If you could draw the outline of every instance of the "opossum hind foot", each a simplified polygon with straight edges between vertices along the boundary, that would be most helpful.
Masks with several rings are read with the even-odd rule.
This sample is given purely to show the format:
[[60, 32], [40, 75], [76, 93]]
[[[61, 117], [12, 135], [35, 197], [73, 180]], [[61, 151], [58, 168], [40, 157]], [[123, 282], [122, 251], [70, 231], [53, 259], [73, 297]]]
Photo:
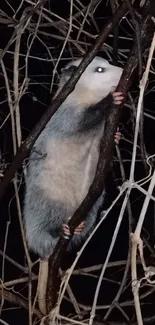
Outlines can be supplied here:
[[[63, 224], [62, 227], [63, 232], [65, 236], [69, 237], [71, 234], [70, 229], [68, 225], [69, 224]], [[85, 223], [84, 221], [82, 222], [75, 228], [74, 233], [75, 234], [80, 234], [83, 229], [84, 229]]]

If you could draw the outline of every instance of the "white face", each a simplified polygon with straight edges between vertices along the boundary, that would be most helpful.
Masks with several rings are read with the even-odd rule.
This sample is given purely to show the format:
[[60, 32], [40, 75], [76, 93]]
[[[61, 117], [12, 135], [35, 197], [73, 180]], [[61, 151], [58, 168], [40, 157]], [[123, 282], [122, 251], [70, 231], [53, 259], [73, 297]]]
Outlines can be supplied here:
[[[68, 100], [77, 99], [78, 98], [79, 105], [94, 104], [106, 97], [109, 93], [114, 91], [120, 79], [122, 72], [122, 68], [115, 66], [111, 65], [108, 61], [100, 57], [95, 57], [91, 63], [88, 66], [78, 81], [73, 92], [69, 95]], [[70, 62], [65, 68], [66, 72], [68, 67], [72, 66], [78, 66], [82, 60], [81, 59]], [[70, 78], [70, 75], [66, 80]]]
[[[88, 66], [82, 75], [78, 83], [84, 86], [86, 86], [86, 84], [89, 89], [96, 90], [98, 89], [102, 90], [107, 89], [108, 91], [109, 92], [113, 90], [113, 88], [116, 88], [122, 73], [122, 68], [115, 66], [111, 65], [108, 61], [104, 59], [99, 57], [95, 57], [91, 63]], [[77, 66], [80, 64], [81, 60], [82, 59], [75, 61], [73, 64]]]

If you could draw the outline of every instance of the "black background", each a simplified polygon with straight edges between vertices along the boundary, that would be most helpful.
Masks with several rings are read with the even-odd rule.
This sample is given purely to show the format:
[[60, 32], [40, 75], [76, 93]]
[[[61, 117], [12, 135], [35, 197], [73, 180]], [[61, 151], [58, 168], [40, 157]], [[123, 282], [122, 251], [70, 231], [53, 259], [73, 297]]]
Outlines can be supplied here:
[[[49, 104], [51, 99], [50, 89], [53, 67], [53, 63], [29, 58], [29, 72], [30, 84], [27, 92], [20, 101], [21, 123], [23, 140], [28, 136], [33, 127], [39, 120]], [[15, 198], [13, 186], [10, 184], [4, 197], [1, 203], [0, 232], [0, 249], [3, 250], [7, 224], [9, 223], [9, 230], [7, 242], [6, 254], [17, 262], [22, 265], [26, 265], [26, 261], [21, 237]], [[121, 199], [106, 219], [89, 244], [78, 262], [78, 267], [82, 267], [99, 264], [104, 262], [118, 217], [122, 201]], [[124, 107], [120, 128], [123, 135], [129, 142], [121, 140], [120, 147], [127, 179], [129, 175], [132, 150], [133, 130], [133, 114], [128, 107]], [[84, 276], [73, 276], [71, 280], [72, 288], [78, 302], [88, 305], [92, 304], [93, 295], [96, 287], [97, 279]], [[124, 269], [124, 265], [123, 267], [108, 268], [104, 276], [119, 283], [116, 283], [104, 281], [100, 291], [98, 304], [110, 304], [118, 290]], [[12, 136], [10, 117], [0, 131], [1, 171], [10, 163], [13, 157]], [[129, 248], [128, 219], [128, 215], [126, 211], [110, 261], [126, 260]], [[9, 304], [5, 302], [1, 317], [11, 325], [18, 324], [28, 324], [28, 314], [25, 310]], [[124, 19], [119, 29], [119, 36], [130, 37], [130, 41], [124, 38], [119, 39], [118, 48], [130, 50], [133, 42], [134, 28], [130, 19], [131, 26]], [[145, 116], [144, 123], [144, 136], [146, 148], [149, 154], [153, 154], [155, 149], [154, 132], [155, 121]], [[150, 204], [144, 224], [143, 235], [152, 247], [154, 243], [154, 205]], [[101, 1], [94, 15], [97, 26], [100, 30], [112, 14], [110, 5], [106, 5], [106, 1]], [[46, 7], [65, 19], [69, 16], [69, 2], [65, 0], [55, 1], [47, 2]], [[145, 97], [144, 104], [145, 111], [153, 115], [155, 106], [154, 92], [148, 92], [154, 85], [154, 75], [150, 73], [150, 80]], [[133, 218], [135, 222], [137, 221], [144, 198], [143, 194], [133, 189], [131, 196], [131, 202]], [[51, 49], [52, 56], [56, 61], [62, 48], [63, 41], [40, 34], [39, 36]], [[58, 72], [72, 56], [77, 57], [82, 56], [72, 44], [67, 44], [58, 68]], [[5, 281], [7, 281], [25, 276], [21, 271], [6, 260], [5, 263]], [[49, 58], [48, 54], [44, 46], [36, 38], [30, 51], [30, 55], [42, 58]], [[0, 23], [0, 48], [3, 49], [6, 45], [13, 32], [13, 28]], [[143, 300], [145, 304], [142, 306], [143, 316], [147, 317], [154, 314], [154, 294]], [[4, 62], [6, 67], [10, 83], [12, 88], [13, 68], [13, 54], [7, 53], [4, 58]], [[145, 177], [145, 173], [139, 150], [138, 151], [135, 173], [135, 181]], [[115, 151], [113, 168], [114, 170], [114, 182], [116, 187], [122, 184], [119, 165]], [[107, 182], [107, 207], [116, 194], [116, 189], [110, 179]], [[132, 299], [130, 271], [127, 280], [128, 286], [121, 296], [121, 302]], [[18, 184], [21, 201], [23, 207], [24, 181], [22, 174], [22, 170], [18, 170]], [[22, 37], [20, 53], [26, 53], [30, 30], [27, 29]], [[0, 78], [0, 102], [3, 102], [7, 97], [3, 75], [1, 71]], [[8, 101], [0, 105], [0, 124], [2, 123], [9, 112]], [[111, 314], [108, 320], [114, 320], [120, 322], [126, 321], [116, 307]], [[62, 305], [62, 311], [65, 315], [75, 312], [70, 303], [64, 301]], [[136, 101], [138, 94], [138, 73], [136, 73], [132, 88], [132, 94]], [[14, 290], [20, 293], [22, 296], [27, 297], [27, 284], [14, 286]], [[5, 1], [0, 3], [0, 8], [11, 17], [13, 13], [11, 9]], [[134, 320], [134, 306], [123, 308], [130, 319]], [[24, 56], [20, 56], [20, 78], [23, 79], [24, 73]], [[145, 252], [145, 257], [148, 263], [152, 265], [154, 262], [150, 252], [146, 247]], [[94, 25], [86, 23], [85, 30], [92, 34], [97, 34]], [[57, 30], [51, 26], [45, 29], [51, 34], [63, 35]], [[15, 10], [19, 6], [19, 1], [8, 0]], [[67, 267], [74, 257], [67, 255], [64, 263]], [[20, 19], [23, 10], [27, 5], [25, 1], [17, 16], [17, 20]], [[79, 40], [91, 43], [94, 41], [85, 36], [81, 36]], [[126, 59], [118, 55], [118, 64], [122, 66]], [[104, 58], [109, 59], [105, 51], [101, 50], [98, 54]], [[97, 315], [101, 320], [104, 315], [105, 311], [97, 311]], [[108, 37], [106, 44], [113, 46], [112, 37]], [[77, 32], [74, 28], [71, 37], [75, 39]], [[38, 16], [34, 14], [32, 20], [35, 24]], [[55, 92], [58, 76], [56, 76], [53, 92]], [[10, 46], [9, 51], [14, 51], [14, 43]], [[139, 266], [139, 276], [144, 274]], [[81, 1], [85, 5], [89, 4], [89, 1]], [[83, 49], [87, 50], [88, 46], [83, 45]], [[34, 261], [37, 257], [32, 254], [32, 258]], [[141, 288], [141, 293], [146, 289]], [[144, 58], [143, 63], [147, 60]], [[40, 30], [44, 31], [44, 27]], [[147, 190], [147, 183], [145, 187]]]

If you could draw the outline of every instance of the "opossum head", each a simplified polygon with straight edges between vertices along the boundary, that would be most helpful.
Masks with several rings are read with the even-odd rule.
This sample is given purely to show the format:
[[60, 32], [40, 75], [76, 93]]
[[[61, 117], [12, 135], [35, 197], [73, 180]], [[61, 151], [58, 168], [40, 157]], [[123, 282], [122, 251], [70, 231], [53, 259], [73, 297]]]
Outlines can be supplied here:
[[[122, 68], [115, 66], [111, 65], [108, 61], [102, 58], [97, 56], [93, 60], [87, 67], [78, 81], [72, 93], [68, 96], [67, 100], [68, 104], [73, 101], [76, 102], [77, 106], [84, 107], [88, 107], [93, 105], [97, 103], [107, 96], [111, 92], [115, 89], [118, 84], [120, 78], [122, 73]], [[83, 58], [70, 62], [62, 71], [62, 74], [59, 85], [59, 91], [75, 72]]]
[[[118, 67], [114, 66], [110, 64], [104, 59], [100, 57], [95, 57], [93, 61], [87, 67], [79, 79], [74, 89], [65, 100], [61, 106], [52, 118], [53, 124], [52, 128], [54, 132], [58, 131], [59, 134], [66, 136], [66, 135], [87, 132], [100, 128], [104, 122], [106, 113], [107, 113], [107, 108], [105, 104], [100, 105], [100, 102], [111, 92], [115, 89], [118, 83], [122, 73], [122, 69]], [[57, 93], [57, 95], [64, 85], [70, 78], [75, 72], [77, 68], [82, 60], [82, 58], [69, 63], [64, 69], [63, 68]]]

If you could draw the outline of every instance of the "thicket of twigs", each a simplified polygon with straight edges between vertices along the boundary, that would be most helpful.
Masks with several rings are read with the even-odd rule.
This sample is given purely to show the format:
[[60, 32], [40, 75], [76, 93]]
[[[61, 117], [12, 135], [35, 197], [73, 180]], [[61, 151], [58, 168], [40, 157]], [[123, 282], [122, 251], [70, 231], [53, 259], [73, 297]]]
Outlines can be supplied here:
[[[58, 1], [34, 0], [11, 1], [7, 0], [0, 4], [1, 51], [0, 56], [1, 71], [0, 76], [0, 126], [1, 132], [0, 175], [1, 179], [0, 192], [2, 212], [1, 229], [1, 280], [0, 289], [1, 303], [0, 308], [1, 314], [0, 323], [5, 324], [23, 323], [28, 324], [49, 324], [61, 322], [76, 324], [92, 324], [92, 322], [112, 325], [143, 324], [155, 324], [155, 315], [153, 311], [155, 294], [154, 279], [155, 271], [153, 239], [154, 235], [154, 186], [155, 182], [154, 161], [154, 148], [153, 130], [155, 121], [154, 110], [154, 81], [155, 69], [153, 53], [155, 45], [153, 2], [148, 0], [134, 1], [128, 0], [120, 1], [112, 0], [108, 1], [94, 0], [89, 1], [69, 0]], [[119, 210], [113, 234], [109, 240], [110, 244], [102, 264], [90, 266], [82, 268], [75, 268], [90, 238], [86, 242], [70, 268], [65, 272], [59, 271], [62, 255], [62, 246], [67, 245], [62, 238], [54, 251], [54, 258], [50, 260], [50, 276], [48, 280], [48, 298], [52, 297], [52, 303], [48, 301], [49, 314], [44, 317], [38, 309], [36, 287], [38, 276], [37, 269], [38, 261], [32, 261], [25, 238], [22, 220], [23, 186], [28, 154], [35, 140], [49, 119], [72, 89], [83, 71], [96, 54], [96, 53], [125, 68], [119, 87], [126, 97], [123, 110], [122, 133], [122, 145], [116, 147], [115, 161], [117, 165], [116, 177], [119, 178], [119, 192], [101, 220], [104, 229], [104, 219], [108, 220], [111, 213], [119, 202]], [[80, 222], [98, 195], [97, 188], [102, 189], [113, 152], [113, 135], [119, 120], [121, 107], [117, 111], [114, 106], [111, 111], [111, 118], [107, 122], [107, 130], [102, 146], [99, 169], [88, 196], [70, 222], [71, 230]], [[51, 100], [49, 94], [54, 94], [61, 67], [69, 60], [81, 56], [85, 56], [80, 69], [56, 99], [49, 104]], [[127, 221], [126, 233], [124, 237], [128, 238], [128, 246], [126, 250], [126, 260], [113, 260], [111, 256], [120, 235], [120, 229], [125, 213]], [[81, 285], [80, 302], [72, 285], [71, 276], [76, 278], [77, 285]], [[13, 315], [12, 307], [16, 309], [17, 320], [10, 319], [8, 315]], [[18, 250], [10, 257], [11, 245]], [[57, 279], [61, 272], [61, 286], [57, 286]], [[92, 279], [88, 284], [94, 288], [88, 291], [87, 279]], [[100, 248], [94, 245], [94, 254]], [[27, 314], [19, 312], [26, 308]], [[87, 280], [80, 282], [81, 277]], [[85, 302], [81, 299], [85, 295]], [[106, 293], [111, 290], [110, 296]]]

